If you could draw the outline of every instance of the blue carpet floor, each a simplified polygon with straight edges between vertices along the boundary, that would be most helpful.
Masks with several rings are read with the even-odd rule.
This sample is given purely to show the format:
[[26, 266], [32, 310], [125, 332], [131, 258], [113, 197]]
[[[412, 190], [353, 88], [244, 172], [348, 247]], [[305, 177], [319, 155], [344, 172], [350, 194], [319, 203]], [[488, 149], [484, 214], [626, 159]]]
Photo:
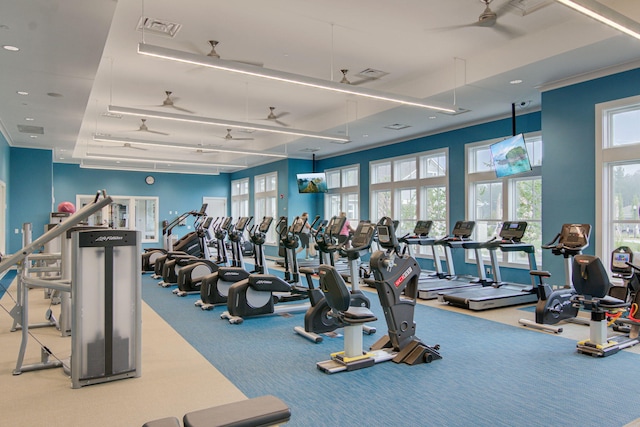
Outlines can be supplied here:
[[0, 298], [2, 298], [4, 294], [15, 278], [17, 273], [16, 270], [10, 270], [6, 272], [6, 274], [0, 280]]
[[[314, 344], [293, 333], [293, 326], [302, 325], [304, 314], [250, 318], [240, 325], [232, 325], [218, 317], [225, 307], [206, 312], [193, 306], [199, 296], [176, 297], [169, 289], [161, 288], [148, 276], [143, 276], [143, 299], [149, 305], [218, 369], [249, 397], [272, 394], [284, 400], [292, 409], [291, 426], [603, 426], [621, 426], [640, 417], [640, 394], [636, 391], [640, 380], [640, 355], [624, 352], [602, 359], [576, 354], [574, 341], [568, 339], [426, 306], [416, 306], [417, 335], [428, 345], [440, 344], [443, 358], [430, 364], [411, 366], [388, 362], [357, 371], [327, 375], [316, 369], [316, 362], [328, 359], [330, 353], [342, 350], [342, 338], [326, 338], [323, 343]], [[367, 348], [387, 331], [379, 301], [372, 302], [372, 309], [380, 319], [375, 324], [379, 333], [363, 338]]]

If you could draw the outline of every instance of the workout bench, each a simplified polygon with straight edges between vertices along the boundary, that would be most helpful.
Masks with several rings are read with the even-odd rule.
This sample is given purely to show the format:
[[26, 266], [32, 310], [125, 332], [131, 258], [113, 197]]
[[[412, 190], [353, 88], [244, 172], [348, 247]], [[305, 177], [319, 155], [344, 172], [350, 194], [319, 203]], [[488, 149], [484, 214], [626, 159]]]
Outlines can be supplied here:
[[[290, 409], [280, 398], [270, 395], [259, 397], [191, 412], [184, 415], [183, 420], [184, 427], [250, 427], [269, 426], [286, 423], [290, 418]], [[167, 417], [145, 423], [142, 427], [182, 427], [177, 417]]]

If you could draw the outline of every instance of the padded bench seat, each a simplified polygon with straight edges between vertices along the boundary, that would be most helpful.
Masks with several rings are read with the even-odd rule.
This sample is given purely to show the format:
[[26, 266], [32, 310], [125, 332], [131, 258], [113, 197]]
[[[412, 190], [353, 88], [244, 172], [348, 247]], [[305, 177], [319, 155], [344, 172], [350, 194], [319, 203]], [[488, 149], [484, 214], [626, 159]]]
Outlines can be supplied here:
[[[260, 397], [213, 407], [192, 412], [185, 414], [183, 418], [184, 427], [250, 427], [269, 426], [288, 422], [291, 414], [288, 406], [280, 398], [270, 395]], [[169, 417], [145, 423], [142, 427], [181, 427], [177, 418]]]

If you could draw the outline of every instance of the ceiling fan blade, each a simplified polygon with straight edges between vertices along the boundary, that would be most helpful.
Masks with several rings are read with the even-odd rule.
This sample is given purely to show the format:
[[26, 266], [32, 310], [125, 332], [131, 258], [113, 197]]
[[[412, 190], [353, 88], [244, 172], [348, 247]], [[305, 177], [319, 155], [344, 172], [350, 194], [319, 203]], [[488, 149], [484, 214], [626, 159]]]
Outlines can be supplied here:
[[508, 37], [514, 38], [523, 36], [524, 32], [512, 27], [503, 25], [499, 23], [496, 23], [492, 28], [496, 30], [498, 32]]
[[285, 127], [289, 127], [290, 125], [281, 121], [277, 119], [275, 120], [274, 121], [274, 122], [280, 125]]
[[287, 112], [282, 112], [276, 115], [275, 116], [276, 119], [278, 119], [291, 113]]
[[196, 113], [194, 111], [181, 107], [175, 105], [171, 105], [171, 107], [177, 110], [188, 113], [192, 114]]
[[254, 138], [237, 138], [233, 137], [233, 138], [229, 140], [232, 141], [247, 141], [254, 140]]
[[162, 135], [168, 136], [170, 134], [168, 133], [152, 130], [142, 130], [142, 132], [147, 132]]

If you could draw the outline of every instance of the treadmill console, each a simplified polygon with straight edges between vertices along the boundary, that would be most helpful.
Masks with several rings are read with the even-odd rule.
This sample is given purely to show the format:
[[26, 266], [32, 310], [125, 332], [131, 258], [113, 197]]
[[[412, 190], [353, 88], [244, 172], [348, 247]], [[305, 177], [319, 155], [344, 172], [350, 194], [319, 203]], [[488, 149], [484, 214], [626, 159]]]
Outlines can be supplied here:
[[427, 221], [417, 221], [416, 225], [413, 231], [414, 235], [419, 236], [427, 237], [429, 235], [433, 222], [434, 221], [429, 220]]
[[499, 235], [501, 239], [516, 243], [519, 243], [524, 235], [527, 227], [527, 222], [521, 221], [514, 222], [510, 221], [503, 222], [503, 224]]
[[472, 233], [475, 226], [475, 221], [457, 221], [453, 228], [452, 235], [455, 238], [460, 240], [469, 239]]

